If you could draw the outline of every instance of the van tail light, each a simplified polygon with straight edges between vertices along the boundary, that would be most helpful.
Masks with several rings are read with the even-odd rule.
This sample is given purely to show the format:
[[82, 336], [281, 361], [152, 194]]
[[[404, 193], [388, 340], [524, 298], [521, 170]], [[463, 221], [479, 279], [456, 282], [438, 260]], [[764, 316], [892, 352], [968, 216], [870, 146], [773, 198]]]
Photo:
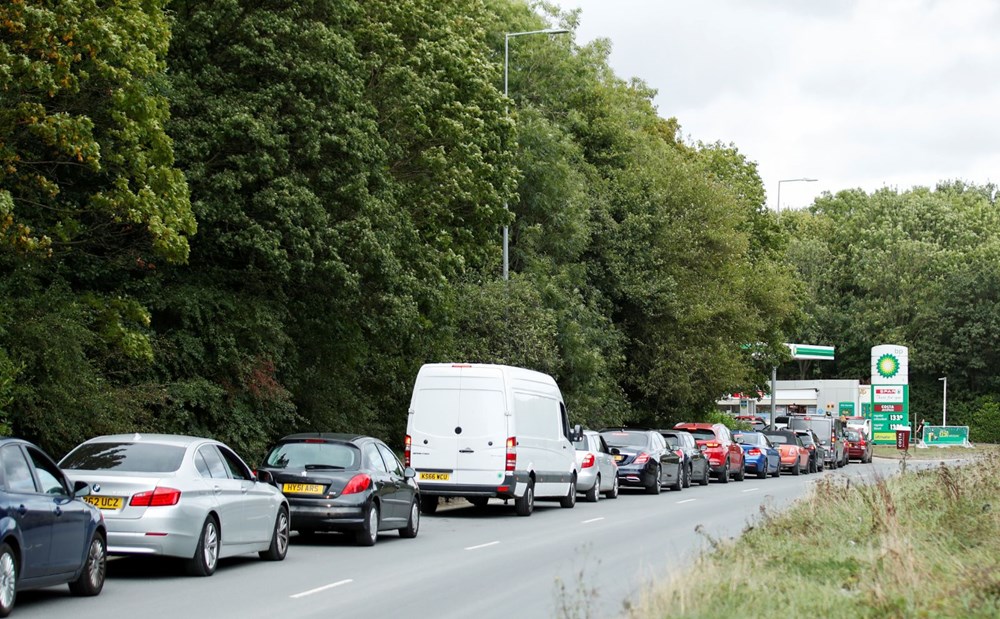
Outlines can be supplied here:
[[513, 472], [516, 468], [516, 437], [509, 437], [506, 442], [506, 455], [505, 472]]
[[646, 452], [642, 452], [638, 454], [632, 464], [644, 464], [648, 462], [650, 458], [649, 454], [645, 453]]
[[357, 474], [349, 481], [341, 494], [343, 495], [359, 493], [368, 489], [371, 485], [371, 478], [366, 474]]
[[165, 487], [156, 487], [154, 490], [141, 492], [133, 495], [129, 503], [130, 506], [151, 507], [176, 505], [179, 501], [181, 495], [181, 491], [173, 488]]
[[412, 439], [410, 435], [405, 435], [404, 442], [404, 467], [411, 467], [411, 447]]
[[750, 448], [752, 449], [748, 450], [747, 454], [752, 456], [756, 456], [761, 454], [761, 452], [759, 448]]
[[593, 466], [595, 462], [595, 458], [592, 453], [588, 453], [584, 458], [581, 465], [581, 468], [589, 468]]

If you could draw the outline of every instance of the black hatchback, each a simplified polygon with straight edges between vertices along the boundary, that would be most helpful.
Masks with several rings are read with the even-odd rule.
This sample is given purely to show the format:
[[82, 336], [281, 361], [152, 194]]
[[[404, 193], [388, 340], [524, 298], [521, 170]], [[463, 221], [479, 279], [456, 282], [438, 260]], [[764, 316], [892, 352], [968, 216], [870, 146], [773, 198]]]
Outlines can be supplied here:
[[351, 434], [308, 433], [285, 436], [270, 450], [259, 470], [261, 477], [274, 483], [288, 497], [292, 529], [303, 535], [324, 531], [353, 532], [356, 543], [363, 546], [374, 546], [379, 532], [398, 530], [401, 537], [412, 538], [417, 535], [420, 515], [419, 490], [413, 469], [403, 467], [391, 449], [376, 438]]

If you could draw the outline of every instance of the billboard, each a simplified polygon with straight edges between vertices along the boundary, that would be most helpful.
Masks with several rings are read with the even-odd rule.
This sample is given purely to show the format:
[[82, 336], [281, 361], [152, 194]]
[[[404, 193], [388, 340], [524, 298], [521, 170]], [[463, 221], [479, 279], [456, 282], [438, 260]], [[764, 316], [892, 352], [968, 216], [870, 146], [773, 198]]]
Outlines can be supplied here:
[[888, 344], [871, 347], [871, 411], [873, 442], [877, 444], [891, 444], [896, 442], [895, 429], [911, 429], [908, 408], [909, 398], [908, 375], [908, 348], [903, 346]]

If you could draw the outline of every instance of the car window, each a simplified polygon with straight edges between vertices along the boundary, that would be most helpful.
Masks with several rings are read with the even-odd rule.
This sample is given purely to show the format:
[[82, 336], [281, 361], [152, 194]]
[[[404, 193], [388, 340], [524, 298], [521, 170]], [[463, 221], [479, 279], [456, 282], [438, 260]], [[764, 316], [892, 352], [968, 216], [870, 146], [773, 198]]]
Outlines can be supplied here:
[[692, 429], [687, 431], [692, 435], [694, 439], [698, 440], [707, 441], [713, 441], [717, 440], [716, 434], [713, 430], [707, 429]]
[[276, 468], [318, 468], [352, 470], [360, 469], [361, 452], [355, 445], [343, 442], [316, 439], [303, 441], [299, 440], [279, 444], [273, 448], [265, 459], [265, 466]]
[[398, 460], [389, 448], [383, 444], [377, 443], [376, 445], [389, 472], [401, 477], [403, 474], [403, 470], [401, 465]]
[[29, 447], [27, 451], [35, 467], [38, 479], [41, 486], [41, 492], [47, 494], [68, 496], [70, 493], [63, 480], [63, 476], [56, 465], [45, 456], [38, 451]]
[[364, 453], [370, 467], [378, 471], [388, 472], [388, 469], [382, 459], [374, 443], [369, 443], [364, 446]]
[[125, 472], [173, 472], [179, 469], [187, 449], [183, 446], [138, 442], [95, 442], [81, 444], [62, 459], [59, 465], [62, 469], [79, 470], [115, 470]]
[[603, 437], [597, 434], [597, 439], [599, 442], [599, 448], [602, 453], [610, 453], [610, 449], [607, 443]]
[[249, 469], [236, 454], [229, 449], [220, 445], [216, 445], [223, 458], [229, 472], [232, 478], [242, 480], [253, 480], [252, 472]]
[[198, 454], [202, 456], [207, 466], [209, 472], [208, 476], [217, 479], [224, 479], [228, 478], [227, 470], [226, 466], [214, 445], [204, 445], [198, 449]]
[[601, 433], [609, 445], [620, 447], [649, 447], [649, 437], [646, 432], [630, 431], [609, 431]]
[[195, 454], [194, 459], [195, 464], [196, 468], [201, 476], [207, 478], [211, 478], [211, 473], [208, 465], [200, 451]]
[[30, 467], [21, 450], [17, 445], [7, 445], [0, 452], [7, 491], [21, 493], [33, 493], [37, 491]]

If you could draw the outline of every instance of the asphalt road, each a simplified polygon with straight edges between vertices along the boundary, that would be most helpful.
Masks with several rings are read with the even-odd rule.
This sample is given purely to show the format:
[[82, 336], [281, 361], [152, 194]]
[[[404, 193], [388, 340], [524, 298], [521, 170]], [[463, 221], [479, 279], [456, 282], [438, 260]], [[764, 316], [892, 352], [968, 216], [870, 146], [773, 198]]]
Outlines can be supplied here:
[[71, 597], [66, 586], [19, 594], [14, 612], [19, 619], [71, 616], [75, 619], [118, 617], [217, 617], [266, 618], [405, 616], [411, 618], [486, 618], [586, 616], [580, 609], [588, 606], [591, 616], [613, 616], [651, 580], [668, 578], [710, 545], [708, 539], [733, 537], [761, 517], [761, 509], [781, 509], [803, 495], [820, 477], [832, 476], [871, 479], [875, 473], [890, 474], [898, 470], [897, 461], [878, 460], [873, 464], [852, 463], [849, 467], [819, 474], [718, 483], [652, 496], [625, 490], [619, 498], [563, 509], [556, 503], [538, 502], [531, 518], [516, 517], [513, 505], [495, 501], [483, 510], [465, 505], [423, 517], [418, 538], [406, 540], [393, 533], [383, 534], [373, 548], [358, 548], [345, 536], [329, 534], [312, 541], [294, 540], [284, 563], [263, 562], [254, 555], [222, 561], [214, 577], [186, 577], [178, 563], [155, 559], [121, 558], [110, 561], [107, 583], [100, 597], [83, 599]]

